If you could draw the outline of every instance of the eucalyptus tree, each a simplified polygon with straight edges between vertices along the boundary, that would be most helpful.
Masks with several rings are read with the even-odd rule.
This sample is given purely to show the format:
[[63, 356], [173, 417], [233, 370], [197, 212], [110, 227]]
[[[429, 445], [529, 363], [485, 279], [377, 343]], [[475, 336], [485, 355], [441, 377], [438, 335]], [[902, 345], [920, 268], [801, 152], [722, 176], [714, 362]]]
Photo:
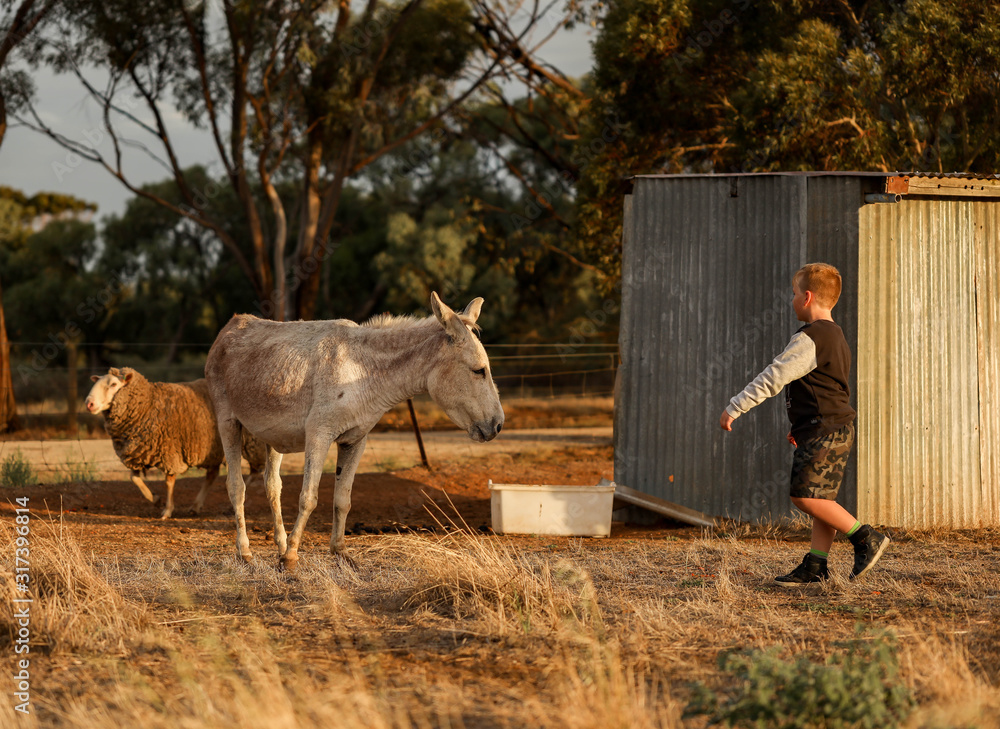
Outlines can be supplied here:
[[[8, 126], [8, 108], [12, 96], [15, 106], [25, 98], [25, 92], [30, 91], [30, 78], [22, 71], [10, 71], [11, 60], [15, 59], [17, 51], [32, 39], [34, 32], [52, 13], [57, 6], [57, 0], [0, 0], [0, 146], [2, 146]], [[0, 433], [15, 421], [16, 408], [13, 391], [8, 342], [3, 305], [3, 287], [0, 279]], [[11, 205], [4, 203], [8, 214], [0, 216], [10, 218]], [[0, 236], [4, 232], [0, 223]]]
[[[97, 207], [68, 195], [41, 193], [29, 197], [17, 190], [0, 186], [0, 270], [5, 274], [5, 323], [14, 341], [26, 342], [16, 373], [19, 384], [37, 392], [51, 391], [52, 375], [48, 374], [44, 380], [38, 377], [56, 361], [65, 362], [67, 370], [67, 421], [75, 428], [78, 346], [93, 329], [97, 316], [84, 316], [87, 301], [103, 288], [102, 279], [89, 268], [95, 258], [96, 230], [87, 220]], [[15, 374], [7, 359], [10, 375]], [[5, 339], [0, 346], [8, 346]]]
[[[65, 0], [67, 12], [50, 37], [48, 59], [58, 70], [76, 74], [102, 112], [103, 124], [81, 141], [57, 132], [35, 108], [24, 119], [81, 157], [101, 165], [131, 190], [212, 231], [255, 290], [259, 311], [279, 319], [314, 316], [323, 260], [335, 249], [335, 222], [347, 182], [388, 153], [429, 131], [449, 123], [456, 111], [489, 82], [522, 68], [546, 69], [534, 59], [522, 40], [544, 23], [557, 28], [572, 12], [554, 18], [551, 5], [471, 0], [330, 1], [224, 0], [217, 2], [158, 0], [137, 4], [128, 0]], [[221, 192], [217, 184], [198, 187], [187, 175], [170, 117], [175, 110], [210, 134], [215, 150], [209, 168], [239, 199], [250, 250], [246, 253], [225, 221], [214, 215], [210, 200]], [[130, 147], [156, 157], [173, 177], [182, 200], [173, 202], [136, 183], [126, 168]], [[107, 83], [94, 84], [91, 66], [106, 73]], [[283, 193], [283, 183], [295, 186], [291, 194]]]

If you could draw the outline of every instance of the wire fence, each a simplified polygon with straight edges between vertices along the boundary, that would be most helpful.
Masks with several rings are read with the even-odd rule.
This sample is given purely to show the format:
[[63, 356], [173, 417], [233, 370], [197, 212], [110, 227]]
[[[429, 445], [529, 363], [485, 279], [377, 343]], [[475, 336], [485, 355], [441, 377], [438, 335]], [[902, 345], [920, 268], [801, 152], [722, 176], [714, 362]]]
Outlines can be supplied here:
[[[539, 398], [611, 396], [619, 358], [617, 344], [592, 344], [584, 345], [556, 342], [548, 343], [486, 345], [494, 380], [504, 397]], [[73, 391], [69, 368], [63, 364], [40, 362], [31, 349], [37, 354], [39, 342], [11, 342], [12, 383], [19, 414], [38, 415], [48, 412], [69, 412], [66, 401]], [[153, 381], [184, 382], [204, 377], [204, 360], [210, 345], [201, 343], [203, 351], [200, 355], [173, 362], [145, 361], [133, 355], [121, 357], [114, 366], [132, 366]], [[108, 367], [92, 364], [75, 368], [77, 410], [82, 410], [82, 404], [92, 385], [91, 377], [106, 374]], [[150, 346], [163, 347], [162, 343], [130, 343], [129, 346]], [[85, 348], [89, 343], [80, 343], [78, 347]]]
[[[96, 480], [127, 480], [127, 472], [114, 454], [104, 431], [102, 416], [87, 412], [83, 404], [91, 386], [90, 375], [106, 375], [107, 367], [77, 367], [77, 394], [70, 414], [68, 367], [51, 365], [31, 371], [29, 376], [19, 378], [17, 368], [24, 361], [12, 356], [15, 396], [21, 429], [0, 439], [0, 464], [19, 450], [43, 482], [86, 482]], [[507, 408], [520, 407], [532, 412], [532, 418], [547, 417], [545, 424], [520, 427], [557, 427], [567, 412], [578, 421], [581, 412], [590, 417], [589, 425], [603, 424], [609, 416], [616, 372], [619, 362], [617, 346], [593, 347], [599, 351], [522, 354], [524, 345], [488, 345], [494, 379]], [[204, 358], [173, 363], [143, 362], [131, 357], [115, 365], [135, 367], [152, 381], [189, 381], [203, 377]], [[422, 428], [435, 420], [427, 414], [437, 408], [426, 394], [416, 398]], [[398, 455], [372, 452], [375, 469], [384, 470], [397, 463]], [[409, 418], [398, 414], [388, 429], [407, 430], [410, 426]], [[439, 411], [437, 428], [447, 428], [446, 417]], [[561, 344], [533, 345], [536, 351], [546, 347], [565, 347]]]

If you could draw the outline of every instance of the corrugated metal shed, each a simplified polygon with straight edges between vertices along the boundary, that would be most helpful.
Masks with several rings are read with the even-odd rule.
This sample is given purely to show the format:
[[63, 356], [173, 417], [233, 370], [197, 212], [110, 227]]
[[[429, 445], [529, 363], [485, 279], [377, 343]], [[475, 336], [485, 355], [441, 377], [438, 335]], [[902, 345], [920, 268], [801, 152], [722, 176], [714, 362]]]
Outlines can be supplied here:
[[[907, 526], [969, 526], [1000, 521], [1000, 428], [991, 417], [1000, 368], [1000, 308], [997, 278], [1000, 273], [1000, 179], [963, 176], [887, 175], [882, 173], [794, 173], [696, 176], [639, 176], [625, 204], [620, 368], [615, 418], [615, 481], [708, 514], [750, 520], [779, 517], [793, 511], [786, 491], [792, 451], [783, 438], [788, 426], [781, 398], [772, 399], [738, 421], [729, 435], [716, 422], [725, 404], [781, 350], [798, 325], [791, 308], [791, 276], [806, 262], [824, 260], [840, 268], [846, 285], [834, 313], [856, 355], [852, 389], [859, 412], [857, 447], [839, 500], [866, 521]], [[870, 193], [900, 195], [900, 203], [865, 204]]]

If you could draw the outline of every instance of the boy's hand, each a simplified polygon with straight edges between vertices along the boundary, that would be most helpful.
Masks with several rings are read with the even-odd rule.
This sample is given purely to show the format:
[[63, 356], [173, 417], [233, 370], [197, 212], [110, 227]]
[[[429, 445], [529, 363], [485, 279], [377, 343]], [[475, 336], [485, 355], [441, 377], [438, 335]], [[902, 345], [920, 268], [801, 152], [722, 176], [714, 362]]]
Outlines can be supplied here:
[[786, 436], [788, 441], [792, 446], [797, 448], [797, 443], [795, 439], [792, 435], [790, 431]]
[[725, 409], [720, 418], [720, 425], [723, 430], [729, 431], [733, 430], [731, 426], [735, 419], [731, 417]]

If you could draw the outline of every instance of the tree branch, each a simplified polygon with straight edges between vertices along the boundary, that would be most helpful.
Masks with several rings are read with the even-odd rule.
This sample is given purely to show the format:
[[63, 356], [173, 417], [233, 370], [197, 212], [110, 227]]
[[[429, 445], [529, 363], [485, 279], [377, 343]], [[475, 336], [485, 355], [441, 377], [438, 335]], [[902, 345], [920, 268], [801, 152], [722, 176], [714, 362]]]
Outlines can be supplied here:
[[196, 60], [203, 96], [206, 106], [206, 110], [216, 147], [227, 173], [232, 181], [234, 176], [234, 163], [227, 154], [218, 123], [217, 113], [209, 79], [204, 45], [185, 3], [180, 3], [181, 8]]

